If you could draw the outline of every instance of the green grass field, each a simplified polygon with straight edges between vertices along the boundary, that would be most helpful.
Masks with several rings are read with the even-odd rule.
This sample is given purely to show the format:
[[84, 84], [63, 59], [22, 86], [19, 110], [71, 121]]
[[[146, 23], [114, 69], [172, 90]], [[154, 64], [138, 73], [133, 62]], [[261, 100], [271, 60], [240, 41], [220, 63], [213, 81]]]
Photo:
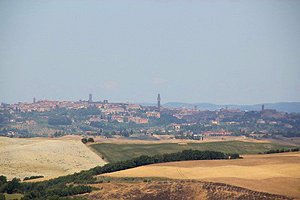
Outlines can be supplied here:
[[196, 143], [181, 144], [173, 143], [149, 144], [118, 144], [106, 143], [94, 144], [90, 146], [101, 154], [109, 162], [115, 162], [129, 159], [143, 155], [148, 155], [150, 156], [158, 154], [172, 153], [177, 152], [188, 149], [201, 150], [205, 150], [218, 151], [226, 153], [252, 154], [254, 154], [272, 149], [276, 149], [289, 148], [289, 146], [283, 146], [278, 144], [270, 143], [255, 143], [251, 142], [231, 141], [226, 141], [222, 142]]

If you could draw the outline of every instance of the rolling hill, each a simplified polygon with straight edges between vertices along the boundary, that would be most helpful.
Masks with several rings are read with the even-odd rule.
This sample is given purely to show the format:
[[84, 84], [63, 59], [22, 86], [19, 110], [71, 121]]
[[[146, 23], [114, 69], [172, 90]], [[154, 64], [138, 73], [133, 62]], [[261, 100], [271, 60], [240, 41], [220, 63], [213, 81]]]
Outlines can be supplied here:
[[165, 107], [181, 108], [180, 107], [192, 108], [196, 105], [198, 109], [203, 110], [215, 110], [228, 107], [230, 109], [251, 110], [257, 111], [261, 110], [261, 108], [262, 104], [266, 105], [265, 106], [265, 109], [275, 109], [279, 111], [291, 113], [294, 112], [300, 113], [300, 102], [289, 102], [269, 103], [255, 104], [253, 105], [241, 105], [229, 104], [221, 105], [210, 103], [191, 103], [173, 102], [169, 102], [162, 105]]

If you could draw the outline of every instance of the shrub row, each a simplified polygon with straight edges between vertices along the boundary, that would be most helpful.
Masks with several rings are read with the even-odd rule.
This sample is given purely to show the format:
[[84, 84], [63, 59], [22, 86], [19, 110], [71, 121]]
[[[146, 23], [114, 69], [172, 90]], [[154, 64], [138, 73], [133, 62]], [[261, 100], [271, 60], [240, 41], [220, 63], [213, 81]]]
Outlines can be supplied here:
[[34, 179], [40, 178], [44, 178], [44, 176], [40, 175], [38, 176], [34, 176], [26, 177], [22, 180], [24, 181]]
[[295, 152], [300, 151], [300, 150], [299, 146], [298, 148], [283, 149], [274, 149], [276, 150], [272, 149], [274, 150], [269, 150], [259, 154], [271, 154], [278, 153], [291, 152]]
[[144, 155], [130, 160], [107, 164], [102, 167], [96, 167], [92, 169], [95, 173], [96, 174], [100, 174], [113, 172], [145, 165], [157, 163], [170, 162], [176, 161], [193, 160], [204, 160], [225, 159], [230, 159], [228, 158], [234, 159], [239, 158], [239, 154], [225, 154], [221, 152], [210, 151], [188, 150], [184, 150], [184, 151], [176, 153], [167, 154], [151, 156], [146, 156]]
[[[22, 200], [39, 199], [50, 199], [50, 198], [54, 199], [54, 197], [65, 197], [80, 194], [88, 193], [92, 191], [92, 189], [90, 186], [82, 185], [72, 186], [74, 185], [65, 186], [67, 185], [58, 185], [55, 187], [51, 187], [53, 188], [46, 189], [45, 193], [38, 192], [37, 190], [33, 190], [26, 192]], [[56, 198], [59, 199], [61, 198]]]

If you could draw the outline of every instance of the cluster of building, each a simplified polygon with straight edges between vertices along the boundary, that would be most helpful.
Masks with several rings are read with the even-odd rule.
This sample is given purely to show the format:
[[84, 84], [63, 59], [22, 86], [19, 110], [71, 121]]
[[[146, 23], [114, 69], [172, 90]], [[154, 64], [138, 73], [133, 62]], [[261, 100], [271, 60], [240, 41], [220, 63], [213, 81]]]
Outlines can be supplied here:
[[34, 97], [32, 103], [25, 103], [21, 102], [13, 104], [2, 104], [1, 108], [2, 107], [9, 108], [11, 112], [45, 112], [60, 108], [80, 110], [78, 109], [86, 109], [90, 107], [96, 107], [101, 111], [101, 115], [97, 115], [93, 116], [88, 120], [91, 122], [101, 122], [116, 121], [122, 123], [132, 122], [138, 124], [145, 124], [149, 122], [148, 118], [160, 118], [160, 95], [158, 95], [158, 107], [144, 107], [140, 105], [136, 104], [128, 103], [109, 103], [108, 100], [100, 101], [93, 101], [92, 94], [89, 94], [89, 98], [86, 102], [81, 100], [76, 102], [70, 101], [59, 101], [43, 100], [37, 101]]
[[[72, 121], [72, 127], [65, 127], [65, 132], [86, 131], [92, 131], [97, 132], [101, 129], [111, 132], [117, 125], [119, 129], [124, 129], [124, 127], [130, 130], [134, 129], [139, 132], [147, 134], [164, 134], [176, 136], [182, 138], [201, 140], [205, 137], [212, 136], [220, 136], [237, 135], [242, 134], [247, 135], [251, 134], [256, 137], [263, 136], [275, 133], [285, 133], [291, 135], [300, 130], [299, 123], [300, 117], [298, 115], [280, 112], [262, 107], [261, 111], [244, 111], [237, 109], [232, 109], [224, 108], [213, 111], [205, 110], [200, 110], [196, 107], [192, 108], [161, 108], [161, 98], [158, 93], [156, 106], [144, 106], [132, 103], [111, 103], [107, 100], [99, 101], [93, 101], [91, 93], [86, 101], [56, 101], [42, 100], [38, 101], [34, 98], [32, 103], [1, 104], [0, 109], [11, 114], [18, 113], [11, 118], [9, 114], [1, 118], [8, 123], [13, 123], [18, 125], [22, 124], [25, 126], [18, 129], [25, 129], [28, 127], [33, 126], [40, 120], [23, 117], [19, 113], [24, 113], [37, 112], [41, 113], [61, 109], [71, 110], [65, 117]], [[113, 124], [113, 126], [105, 127], [110, 122], [142, 124], [148, 124], [150, 121], [153, 126], [128, 126], [124, 124]], [[53, 113], [39, 115], [39, 119], [43, 118], [49, 122], [49, 118]], [[85, 117], [80, 117], [83, 112]], [[136, 130], [140, 128], [144, 130]]]

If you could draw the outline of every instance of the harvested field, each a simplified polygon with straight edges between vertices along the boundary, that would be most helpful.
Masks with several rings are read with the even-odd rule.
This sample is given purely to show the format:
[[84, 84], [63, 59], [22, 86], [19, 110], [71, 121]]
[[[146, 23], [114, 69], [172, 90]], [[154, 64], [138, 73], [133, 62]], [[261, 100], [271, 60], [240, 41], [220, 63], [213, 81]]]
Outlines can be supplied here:
[[221, 141], [219, 142], [191, 143], [182, 143], [184, 142], [176, 143], [163, 143], [141, 144], [133, 144], [127, 143], [123, 144], [103, 143], [93, 144], [90, 146], [106, 158], [105, 159], [110, 162], [115, 162], [129, 159], [143, 155], [147, 155], [151, 156], [159, 154], [173, 153], [189, 149], [200, 150], [204, 150], [219, 151], [226, 153], [252, 154], [266, 151], [272, 149], [279, 149], [292, 147], [285, 145], [281, 145], [274, 143], [263, 143], [261, 142], [257, 143], [253, 142], [231, 141]]
[[107, 174], [105, 176], [118, 177], [162, 177], [176, 179], [195, 179], [205, 181], [219, 182], [242, 187], [257, 191], [270, 193], [300, 198], [300, 152], [295, 152], [293, 153], [287, 153], [263, 155], [245, 155], [244, 159], [232, 160], [216, 160], [194, 161], [187, 161], [157, 164], [145, 166]]
[[220, 183], [215, 183], [195, 181], [179, 180], [168, 180], [164, 181], [136, 182], [135, 183], [117, 182], [94, 184], [91, 186], [101, 189], [84, 196], [89, 199], [116, 200], [122, 199], [139, 200], [141, 199], [146, 200], [150, 200], [154, 199], [159, 200], [206, 200], [233, 199], [242, 199], [244, 200], [261, 199], [269, 200], [274, 199], [288, 199], [290, 198], [280, 195], [276, 195], [265, 193], [257, 192], [242, 188]]
[[102, 159], [81, 142], [79, 138], [75, 137], [65, 137], [56, 139], [42, 138], [36, 138], [24, 139], [14, 138], [0, 137], [0, 174], [7, 176], [10, 179], [17, 177], [22, 179], [27, 176], [32, 176], [43, 175], [47, 179], [85, 170], [105, 163]]

